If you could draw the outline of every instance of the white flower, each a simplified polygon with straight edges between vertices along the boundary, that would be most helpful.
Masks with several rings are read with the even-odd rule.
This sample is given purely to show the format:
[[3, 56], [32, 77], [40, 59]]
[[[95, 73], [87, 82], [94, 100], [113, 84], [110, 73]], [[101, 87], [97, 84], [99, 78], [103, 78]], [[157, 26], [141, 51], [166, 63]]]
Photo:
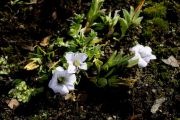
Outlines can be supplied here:
[[138, 59], [138, 66], [141, 67], [146, 67], [150, 61], [151, 60], [156, 59], [156, 56], [152, 54], [152, 49], [150, 47], [146, 46], [144, 47], [143, 45], [137, 44], [137, 45], [130, 49], [130, 51], [134, 52], [135, 54], [135, 56], [134, 57], [130, 59], [131, 60], [129, 61]]
[[55, 93], [60, 93], [61, 95], [65, 95], [69, 93], [69, 91], [74, 90], [74, 83], [76, 82], [76, 78], [75, 74], [68, 73], [66, 69], [65, 71], [62, 67], [57, 67], [54, 73], [53, 74], [52, 78], [49, 83], [48, 85], [50, 89], [51, 88]]
[[69, 64], [68, 68], [68, 72], [71, 73], [76, 73], [78, 69], [88, 70], [87, 69], [87, 64], [83, 62], [87, 59], [87, 55], [84, 53], [77, 53], [69, 52], [65, 54], [65, 58], [66, 58], [68, 64]]

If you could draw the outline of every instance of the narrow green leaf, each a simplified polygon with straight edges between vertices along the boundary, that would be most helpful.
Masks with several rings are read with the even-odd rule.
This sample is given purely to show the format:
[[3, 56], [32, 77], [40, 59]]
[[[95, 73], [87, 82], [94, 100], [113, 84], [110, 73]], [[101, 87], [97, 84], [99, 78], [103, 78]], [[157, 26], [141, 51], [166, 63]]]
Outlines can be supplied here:
[[141, 21], [142, 21], [143, 17], [140, 17], [136, 19], [133, 21], [133, 24], [138, 25], [140, 25]]
[[124, 9], [123, 10], [123, 16], [127, 23], [129, 24], [131, 21], [131, 17], [128, 11]]
[[93, 61], [95, 64], [97, 68], [99, 73], [100, 73], [101, 69], [101, 67], [103, 64], [103, 62], [98, 59], [95, 58]]
[[120, 18], [121, 32], [121, 34], [122, 38], [125, 34], [129, 26], [127, 22], [124, 18]]

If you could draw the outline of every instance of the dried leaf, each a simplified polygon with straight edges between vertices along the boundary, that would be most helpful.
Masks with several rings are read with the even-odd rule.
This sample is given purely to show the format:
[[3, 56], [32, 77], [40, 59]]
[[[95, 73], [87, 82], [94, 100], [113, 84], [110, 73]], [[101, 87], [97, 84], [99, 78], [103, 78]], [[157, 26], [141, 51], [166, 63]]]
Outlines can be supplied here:
[[162, 61], [166, 64], [171, 65], [173, 67], [179, 67], [180, 62], [177, 60], [175, 60], [177, 59], [173, 57], [175, 56], [171, 56], [167, 59], [162, 59]]
[[39, 67], [39, 65], [38, 65], [33, 61], [29, 63], [24, 67], [24, 69], [29, 70], [33, 70]]
[[151, 106], [151, 111], [153, 114], [157, 112], [159, 108], [162, 104], [164, 101], [165, 103], [166, 98], [165, 97], [161, 97], [161, 98], [155, 100], [155, 101], [152, 107]]
[[40, 45], [44, 47], [48, 45], [49, 43], [50, 37], [52, 36], [48, 36], [44, 38], [43, 39], [40, 43]]
[[65, 101], [66, 100], [76, 101], [76, 98], [75, 93], [70, 93], [64, 96]]
[[10, 107], [12, 109], [16, 109], [20, 104], [17, 100], [12, 98], [10, 101], [8, 100], [5, 102], [9, 105], [7, 106]]
[[32, 53], [34, 51], [35, 47], [35, 46], [28, 45], [24, 45], [20, 47], [22, 47], [22, 49], [31, 51]]

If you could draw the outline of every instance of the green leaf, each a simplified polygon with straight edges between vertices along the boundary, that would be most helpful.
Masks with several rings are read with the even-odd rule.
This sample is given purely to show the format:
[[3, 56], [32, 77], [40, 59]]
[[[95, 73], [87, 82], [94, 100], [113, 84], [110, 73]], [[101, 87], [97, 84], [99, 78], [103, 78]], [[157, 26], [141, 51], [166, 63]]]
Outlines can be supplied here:
[[124, 9], [123, 10], [123, 16], [127, 23], [128, 25], [131, 21], [131, 17], [128, 11]]
[[92, 25], [95, 31], [96, 30], [103, 30], [105, 27], [104, 23], [93, 23]]
[[73, 24], [70, 28], [69, 35], [73, 37], [74, 38], [76, 38], [78, 35], [82, 26], [81, 24]]
[[91, 26], [93, 22], [100, 14], [100, 9], [104, 1], [105, 0], [92, 0], [91, 6], [87, 16], [87, 20], [90, 25]]
[[116, 50], [110, 57], [107, 62], [103, 65], [103, 69], [107, 71], [109, 70], [109, 68], [116, 66], [118, 67], [124, 65], [128, 64], [128, 60], [130, 59], [130, 56], [126, 56], [128, 55], [124, 56], [123, 57], [122, 53], [118, 53], [118, 55]]
[[134, 14], [134, 7], [132, 6], [130, 6], [130, 14], [131, 20]]
[[103, 64], [103, 62], [98, 59], [95, 58], [93, 61], [95, 64], [97, 68], [99, 73], [100, 73], [101, 69], [101, 67]]
[[113, 65], [113, 60], [115, 57], [117, 53], [117, 51], [114, 51], [108, 60], [103, 66], [102, 68], [107, 71], [108, 71], [109, 67]]
[[138, 25], [140, 25], [141, 20], [142, 22], [143, 17], [140, 17], [138, 18], [133, 21], [133, 24]]
[[69, 46], [68, 42], [64, 42], [63, 39], [63, 38], [58, 37], [55, 42], [55, 46], [56, 45], [59, 47], [63, 47], [61, 46], [65, 47], [69, 47]]
[[110, 86], [117, 87], [117, 84], [115, 84], [119, 82], [119, 78], [118, 80], [117, 76], [112, 76], [112, 77], [108, 79], [108, 85]]
[[138, 11], [134, 14], [133, 19], [137, 19], [138, 18], [141, 11], [140, 10]]
[[120, 18], [121, 32], [121, 36], [122, 38], [125, 34], [129, 26], [127, 22], [124, 18]]

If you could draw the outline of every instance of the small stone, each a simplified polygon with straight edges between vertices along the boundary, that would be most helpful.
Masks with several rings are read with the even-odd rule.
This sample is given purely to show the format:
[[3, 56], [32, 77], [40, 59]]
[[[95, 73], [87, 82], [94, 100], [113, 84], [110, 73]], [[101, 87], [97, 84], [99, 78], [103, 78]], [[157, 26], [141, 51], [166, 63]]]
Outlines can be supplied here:
[[156, 89], [152, 89], [152, 92], [155, 93], [156, 93]]

